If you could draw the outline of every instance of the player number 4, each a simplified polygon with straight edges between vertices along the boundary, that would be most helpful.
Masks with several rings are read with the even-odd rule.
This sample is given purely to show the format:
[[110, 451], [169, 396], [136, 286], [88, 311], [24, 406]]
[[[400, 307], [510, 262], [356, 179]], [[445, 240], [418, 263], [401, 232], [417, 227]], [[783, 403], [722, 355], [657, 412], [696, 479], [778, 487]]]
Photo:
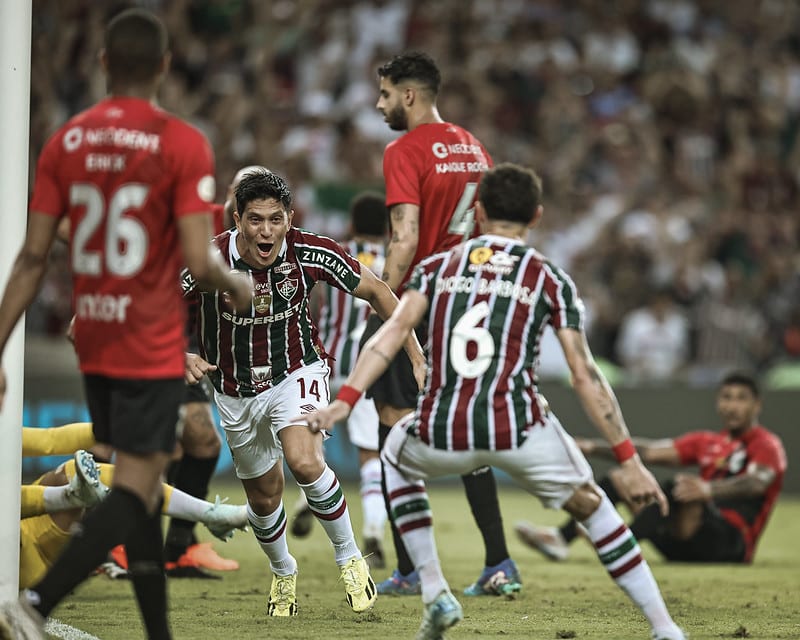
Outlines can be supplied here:
[[[488, 329], [478, 325], [489, 315], [490, 308], [488, 302], [484, 301], [473, 307], [462, 316], [454, 327], [451, 335], [449, 353], [450, 360], [454, 369], [461, 377], [471, 379], [480, 376], [489, 368], [496, 350], [494, 340]], [[475, 344], [474, 357], [470, 358], [468, 354], [468, 348], [470, 344]]]
[[478, 183], [474, 182], [467, 182], [461, 196], [451, 216], [451, 220], [448, 229], [448, 234], [461, 235], [464, 240], [468, 239], [471, 235], [475, 225], [474, 215], [475, 211], [473, 204]]
[[[139, 220], [124, 214], [133, 209], [140, 209], [148, 198], [149, 186], [132, 182], [117, 187], [106, 204], [103, 194], [96, 185], [89, 183], [75, 183], [70, 190], [70, 206], [75, 207], [84, 206], [85, 213], [76, 226], [72, 244], [72, 269], [77, 274], [97, 276], [102, 274], [104, 257], [106, 271], [115, 276], [128, 278], [139, 272], [145, 263], [149, 242], [146, 228]], [[88, 249], [88, 245], [106, 217], [104, 251]]]

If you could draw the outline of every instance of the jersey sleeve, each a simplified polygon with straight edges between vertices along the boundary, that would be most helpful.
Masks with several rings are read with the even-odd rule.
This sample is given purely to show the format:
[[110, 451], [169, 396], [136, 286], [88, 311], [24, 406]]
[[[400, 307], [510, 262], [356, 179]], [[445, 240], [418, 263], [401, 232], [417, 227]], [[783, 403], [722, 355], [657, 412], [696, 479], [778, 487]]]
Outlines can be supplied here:
[[749, 462], [765, 466], [770, 468], [779, 474], [785, 472], [787, 464], [785, 452], [779, 439], [775, 437], [764, 437], [752, 442], [748, 447], [747, 453]]
[[305, 272], [314, 282], [319, 281], [325, 282], [348, 293], [352, 293], [358, 286], [361, 280], [361, 265], [355, 257], [350, 254], [337, 242], [329, 238], [305, 232], [298, 232], [295, 241], [295, 249], [297, 257]]
[[174, 155], [173, 169], [175, 173], [173, 209], [176, 217], [199, 212], [211, 212], [215, 193], [214, 162], [213, 153], [205, 136], [195, 129], [175, 119], [169, 143]]
[[410, 149], [406, 146], [402, 147], [391, 143], [385, 150], [383, 161], [383, 170], [386, 189], [386, 206], [390, 207], [397, 204], [406, 203], [419, 206], [421, 202], [421, 189], [419, 171]]
[[677, 437], [673, 441], [673, 445], [678, 453], [681, 464], [686, 465], [690, 465], [697, 464], [701, 455], [716, 436], [713, 432], [690, 432]]
[[56, 177], [59, 160], [59, 153], [61, 146], [61, 136], [57, 133], [47, 142], [38, 159], [30, 210], [39, 212], [57, 217], [61, 216], [68, 208], [65, 196], [59, 188]]
[[583, 331], [585, 312], [583, 303], [578, 294], [577, 288], [571, 278], [561, 269], [549, 263], [546, 267], [546, 276], [544, 286], [546, 292], [551, 303], [551, 315], [549, 321], [554, 329], [568, 328]]

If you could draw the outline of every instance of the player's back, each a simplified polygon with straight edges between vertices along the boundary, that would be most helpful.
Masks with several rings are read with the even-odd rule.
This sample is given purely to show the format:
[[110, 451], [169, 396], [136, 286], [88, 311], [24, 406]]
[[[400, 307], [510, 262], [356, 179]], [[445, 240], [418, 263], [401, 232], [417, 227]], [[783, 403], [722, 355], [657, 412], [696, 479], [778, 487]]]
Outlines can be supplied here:
[[565, 273], [547, 261], [541, 254], [519, 242], [498, 236], [484, 235], [424, 261], [409, 286], [423, 292], [429, 299], [428, 323], [429, 393], [420, 399], [420, 437], [438, 448], [453, 449], [505, 449], [520, 446], [527, 428], [542, 421], [543, 410], [536, 392], [535, 369], [541, 335], [546, 325], [577, 328], [581, 327], [582, 307], [573, 283]]
[[411, 267], [424, 258], [447, 249], [477, 234], [474, 216], [474, 205], [481, 174], [492, 166], [492, 160], [482, 144], [468, 131], [451, 123], [432, 123], [419, 126], [387, 146], [384, 158], [384, 173], [386, 184], [386, 205], [390, 207], [403, 202], [419, 206], [419, 235], [417, 249]]
[[214, 192], [213, 157], [204, 136], [181, 121], [142, 99], [112, 97], [75, 116], [50, 139], [40, 158], [31, 209], [54, 215], [69, 215], [71, 223], [71, 264], [74, 280], [75, 340], [83, 372], [123, 377], [150, 378], [181, 376], [182, 372], [183, 329], [185, 316], [178, 276], [183, 257], [178, 244], [177, 218], [184, 214], [207, 211]]

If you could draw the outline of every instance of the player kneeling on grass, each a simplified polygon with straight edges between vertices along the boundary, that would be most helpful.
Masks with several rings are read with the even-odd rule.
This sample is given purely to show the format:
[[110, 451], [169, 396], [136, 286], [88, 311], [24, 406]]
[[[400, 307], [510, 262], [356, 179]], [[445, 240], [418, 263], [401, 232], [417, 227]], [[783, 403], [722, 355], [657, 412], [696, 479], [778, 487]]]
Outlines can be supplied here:
[[542, 216], [540, 178], [532, 171], [508, 163], [487, 171], [480, 183], [476, 211], [483, 235], [420, 262], [394, 314], [365, 346], [346, 384], [328, 408], [303, 416], [312, 431], [327, 430], [346, 417], [364, 390], [381, 374], [416, 325], [428, 321], [428, 379], [417, 409], [394, 425], [383, 450], [392, 514], [421, 579], [424, 613], [417, 639], [437, 639], [462, 618], [462, 610], [442, 574], [433, 534], [431, 509], [423, 480], [433, 477], [463, 474], [486, 464], [500, 468], [549, 507], [565, 509], [583, 524], [609, 574], [649, 620], [654, 639], [684, 640], [684, 634], [670, 617], [656, 583], [636, 541], [603, 491], [594, 483], [588, 462], [539, 394], [535, 385], [538, 342], [546, 323], [556, 331], [572, 373], [574, 387], [592, 421], [614, 449], [621, 464], [623, 489], [633, 502], [657, 502], [665, 512], [667, 501], [656, 481], [639, 460], [612, 390], [595, 364], [583, 331], [583, 305], [569, 276], [524, 242], [527, 232]]

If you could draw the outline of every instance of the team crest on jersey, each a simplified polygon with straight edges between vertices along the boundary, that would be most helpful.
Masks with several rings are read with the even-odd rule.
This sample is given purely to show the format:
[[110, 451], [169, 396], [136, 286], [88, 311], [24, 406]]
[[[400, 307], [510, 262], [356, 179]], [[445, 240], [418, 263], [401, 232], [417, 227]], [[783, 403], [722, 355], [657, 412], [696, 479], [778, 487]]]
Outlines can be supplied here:
[[276, 285], [276, 288], [282, 297], [287, 301], [291, 301], [298, 288], [298, 279], [287, 278]]
[[255, 311], [260, 314], [264, 314], [269, 311], [272, 299], [272, 295], [268, 293], [253, 296], [253, 303]]
[[297, 268], [293, 263], [288, 262], [284, 262], [276, 267], [272, 270], [276, 273], [284, 275], [288, 275]]
[[492, 249], [488, 247], [479, 247], [472, 250], [469, 255], [470, 264], [475, 265], [482, 265], [489, 261], [493, 254], [494, 253]]

